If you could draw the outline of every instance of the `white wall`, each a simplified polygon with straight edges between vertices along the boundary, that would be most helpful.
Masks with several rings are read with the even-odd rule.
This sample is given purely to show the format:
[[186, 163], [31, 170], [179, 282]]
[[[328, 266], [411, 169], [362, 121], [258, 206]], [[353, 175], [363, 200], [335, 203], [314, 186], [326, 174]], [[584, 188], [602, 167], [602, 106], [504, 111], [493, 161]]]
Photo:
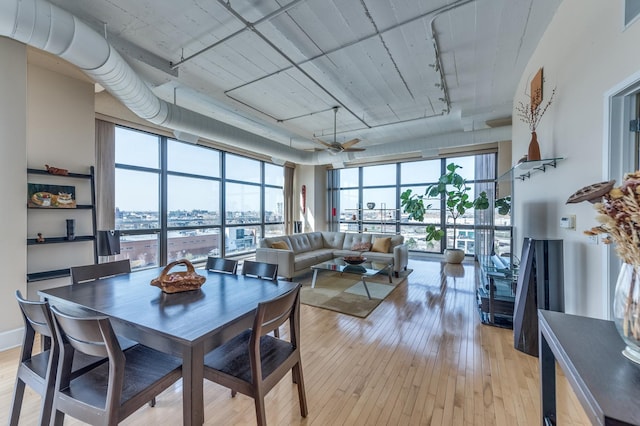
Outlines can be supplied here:
[[[46, 164], [78, 173], [89, 173], [89, 167], [95, 164], [95, 121], [93, 84], [54, 72], [29, 63], [28, 68], [28, 80], [27, 103], [28, 112], [27, 163], [30, 168], [43, 169]], [[94, 263], [93, 243], [88, 241], [55, 245], [31, 246], [27, 248], [27, 266], [28, 272], [59, 269], [67, 267]], [[27, 233], [31, 239], [40, 231], [45, 236], [62, 236], [66, 234], [66, 219], [75, 219], [75, 235], [91, 235], [93, 231], [91, 219], [91, 211], [82, 209], [65, 211], [39, 210], [30, 209], [27, 214], [28, 220]], [[75, 186], [78, 204], [91, 204], [89, 180], [41, 176], [29, 176], [29, 182]], [[36, 293], [39, 289], [69, 284], [69, 278], [56, 279], [28, 283], [29, 297], [37, 297]]]
[[[526, 101], [525, 92], [531, 78], [540, 67], [544, 68], [545, 81], [544, 85], [545, 101], [552, 88], [557, 87], [555, 100], [543, 118], [537, 132], [543, 158], [564, 157], [556, 169], [537, 174], [529, 180], [515, 182], [515, 221], [518, 252], [523, 237], [546, 238], [560, 238], [564, 240], [565, 298], [565, 312], [605, 318], [608, 306], [604, 256], [606, 249], [603, 245], [590, 245], [582, 231], [596, 225], [594, 208], [588, 203], [565, 205], [566, 199], [579, 188], [608, 179], [604, 172], [608, 159], [603, 155], [607, 147], [605, 111], [605, 94], [620, 82], [639, 71], [640, 61], [635, 53], [640, 35], [640, 22], [623, 31], [622, 25], [622, 2], [566, 0], [561, 4], [524, 72], [513, 102]], [[530, 136], [527, 126], [518, 120], [514, 110], [512, 159], [514, 163], [526, 152]], [[566, 214], [576, 214], [576, 230], [570, 231], [559, 228], [559, 218]]]
[[90, 204], [90, 192], [81, 192], [88, 187], [88, 181], [26, 174], [26, 167], [44, 169], [45, 164], [68, 169], [73, 172], [87, 173], [90, 166], [95, 164], [94, 105], [93, 85], [85, 79], [80, 80], [48, 70], [27, 62], [27, 51], [23, 44], [0, 37], [0, 94], [0, 120], [3, 138], [0, 159], [0, 174], [4, 187], [3, 192], [4, 208], [0, 210], [0, 221], [3, 225], [3, 243], [0, 247], [0, 266], [4, 272], [0, 295], [0, 350], [19, 344], [22, 330], [22, 322], [14, 295], [17, 288], [30, 298], [37, 298], [37, 289], [70, 283], [69, 278], [26, 283], [27, 273], [93, 262], [93, 244], [84, 242], [27, 247], [25, 239], [35, 237], [36, 232], [43, 232], [44, 236], [61, 236], [65, 234], [65, 218], [77, 218], [77, 234], [88, 234], [92, 233], [89, 210], [63, 211], [26, 210], [27, 182], [73, 185], [78, 192], [78, 201], [82, 204]]
[[27, 60], [24, 45], [0, 37], [0, 95], [0, 126], [2, 138], [0, 142], [0, 180], [2, 184], [2, 208], [0, 208], [0, 222], [2, 226], [2, 244], [0, 244], [0, 268], [3, 272], [0, 284], [0, 349], [17, 345], [20, 341], [22, 334], [22, 321], [14, 294], [17, 289], [25, 295], [26, 285], [25, 281], [26, 271], [26, 163], [27, 114], [26, 97], [27, 84], [26, 75]]
[[[294, 185], [294, 199], [297, 200], [294, 209], [294, 220], [302, 220], [303, 232], [320, 231], [327, 231], [326, 202], [326, 168], [321, 166], [297, 165], [295, 170]], [[306, 185], [306, 211], [303, 215], [301, 207], [300, 196], [302, 185]]]

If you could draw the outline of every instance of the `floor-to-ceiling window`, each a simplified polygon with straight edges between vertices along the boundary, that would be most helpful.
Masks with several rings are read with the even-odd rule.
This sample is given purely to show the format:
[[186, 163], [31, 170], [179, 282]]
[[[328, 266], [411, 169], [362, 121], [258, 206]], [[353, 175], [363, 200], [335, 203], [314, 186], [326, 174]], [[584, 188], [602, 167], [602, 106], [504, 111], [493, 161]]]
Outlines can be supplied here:
[[283, 167], [199, 145], [195, 145], [144, 132], [116, 126], [116, 184], [115, 191], [116, 213], [116, 228], [121, 231], [121, 253], [131, 260], [133, 269], [166, 264], [174, 260], [185, 258], [195, 262], [204, 261], [207, 256], [227, 256], [248, 253], [255, 250], [258, 238], [264, 235], [281, 234], [284, 229]]
[[[336, 219], [338, 229], [347, 232], [363, 232], [397, 234], [403, 235], [410, 250], [440, 253], [445, 247], [442, 241], [425, 241], [425, 225], [432, 224], [444, 228], [446, 245], [452, 246], [454, 236], [452, 222], [444, 206], [444, 200], [438, 199], [428, 201], [429, 208], [422, 222], [408, 219], [408, 215], [402, 212], [399, 200], [401, 193], [409, 189], [418, 194], [424, 194], [427, 187], [438, 182], [440, 176], [446, 172], [446, 165], [452, 162], [462, 167], [458, 171], [466, 180], [470, 189], [469, 195], [472, 200], [482, 190], [495, 190], [496, 173], [495, 168], [476, 167], [477, 164], [486, 164], [484, 156], [495, 156], [495, 153], [409, 162], [349, 168], [331, 171], [335, 176], [329, 182], [337, 182], [336, 188], [329, 188], [329, 197], [334, 190], [338, 192], [339, 215]], [[475, 253], [476, 230], [477, 224], [473, 208], [457, 219], [456, 246], [470, 254]], [[510, 225], [505, 225], [495, 234], [496, 242], [507, 252], [510, 248]], [[509, 215], [500, 217], [500, 224], [510, 223]], [[495, 165], [495, 161], [489, 162]]]

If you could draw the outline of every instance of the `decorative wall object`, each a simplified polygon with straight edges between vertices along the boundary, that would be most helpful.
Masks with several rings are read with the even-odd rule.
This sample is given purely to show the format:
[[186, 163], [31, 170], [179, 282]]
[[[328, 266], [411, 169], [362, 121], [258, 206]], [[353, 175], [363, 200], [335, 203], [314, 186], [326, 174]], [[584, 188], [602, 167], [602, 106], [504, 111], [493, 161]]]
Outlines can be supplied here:
[[302, 213], [305, 214], [306, 212], [306, 185], [302, 185], [301, 192], [301, 201]]
[[28, 207], [37, 208], [76, 208], [76, 194], [74, 186], [54, 185], [48, 184], [28, 183]]
[[541, 119], [552, 102], [555, 94], [555, 88], [553, 89], [549, 98], [545, 105], [542, 103], [543, 99], [543, 85], [544, 81], [543, 70], [544, 69], [540, 68], [530, 83], [529, 101], [524, 103], [520, 101], [515, 109], [522, 122], [528, 125], [531, 132], [531, 139], [528, 148], [527, 161], [536, 161], [541, 159], [540, 150], [536, 130]]

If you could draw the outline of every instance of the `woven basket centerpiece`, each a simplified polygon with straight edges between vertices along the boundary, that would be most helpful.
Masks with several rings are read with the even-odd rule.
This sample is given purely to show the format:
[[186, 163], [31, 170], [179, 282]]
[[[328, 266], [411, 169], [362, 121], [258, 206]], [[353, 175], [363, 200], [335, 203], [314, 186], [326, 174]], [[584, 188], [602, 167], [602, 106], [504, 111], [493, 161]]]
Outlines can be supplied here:
[[[206, 281], [206, 277], [197, 274], [191, 262], [185, 259], [181, 259], [170, 263], [163, 269], [159, 277], [153, 279], [150, 284], [153, 286], [159, 287], [164, 293], [174, 293], [199, 289], [204, 283]], [[181, 264], [186, 265], [187, 271], [168, 272], [174, 267]]]

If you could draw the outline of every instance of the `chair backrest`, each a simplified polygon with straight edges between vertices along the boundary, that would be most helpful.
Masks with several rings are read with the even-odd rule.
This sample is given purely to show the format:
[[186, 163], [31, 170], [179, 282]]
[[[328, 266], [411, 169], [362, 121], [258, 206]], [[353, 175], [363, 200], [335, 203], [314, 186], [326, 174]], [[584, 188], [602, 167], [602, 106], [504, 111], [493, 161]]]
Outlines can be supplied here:
[[61, 347], [68, 345], [79, 351], [88, 355], [106, 357], [122, 352], [116, 336], [112, 328], [108, 317], [104, 316], [78, 317], [69, 315], [52, 306], [51, 311], [53, 314], [54, 324], [58, 337], [58, 341]]
[[290, 341], [293, 347], [297, 347], [297, 343], [299, 336], [299, 309], [300, 303], [299, 298], [301, 285], [297, 284], [295, 288], [280, 296], [265, 302], [259, 303], [254, 320], [252, 340], [252, 344], [259, 344], [260, 337], [265, 335], [276, 329], [287, 321], [290, 321], [290, 326], [291, 330], [290, 337]]
[[17, 290], [15, 294], [20, 308], [22, 312], [27, 332], [35, 332], [39, 333], [43, 336], [51, 338], [53, 337], [53, 324], [51, 315], [49, 309], [48, 303], [44, 301], [31, 301], [23, 298], [19, 290]]
[[245, 260], [243, 264], [242, 274], [256, 277], [267, 280], [276, 281], [277, 279], [278, 265], [268, 263]]
[[237, 272], [238, 261], [230, 259], [221, 258], [213, 257], [208, 257], [206, 267], [207, 270], [211, 271], [228, 273], [232, 274], [236, 274]]
[[125, 259], [117, 261], [105, 263], [89, 265], [71, 267], [71, 276], [73, 284], [77, 284], [82, 282], [91, 281], [98, 279], [117, 275], [126, 274], [131, 272], [130, 262], [129, 259]]

